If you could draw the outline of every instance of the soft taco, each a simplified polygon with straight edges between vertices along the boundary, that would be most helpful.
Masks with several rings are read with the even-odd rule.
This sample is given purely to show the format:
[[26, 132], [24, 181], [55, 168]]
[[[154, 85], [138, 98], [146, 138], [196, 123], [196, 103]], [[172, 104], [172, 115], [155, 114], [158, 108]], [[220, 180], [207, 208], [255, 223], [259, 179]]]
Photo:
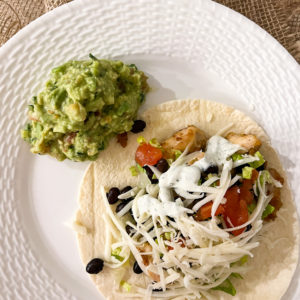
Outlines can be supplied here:
[[122, 148], [116, 143], [111, 143], [98, 160], [90, 165], [82, 182], [75, 224], [82, 260], [98, 289], [106, 299], [200, 299], [280, 299], [287, 289], [296, 268], [298, 256], [299, 229], [296, 210], [283, 168], [264, 130], [244, 113], [219, 103], [201, 100], [180, 100], [164, 103], [145, 112], [141, 117], [148, 124], [141, 137], [130, 133], [127, 148]]

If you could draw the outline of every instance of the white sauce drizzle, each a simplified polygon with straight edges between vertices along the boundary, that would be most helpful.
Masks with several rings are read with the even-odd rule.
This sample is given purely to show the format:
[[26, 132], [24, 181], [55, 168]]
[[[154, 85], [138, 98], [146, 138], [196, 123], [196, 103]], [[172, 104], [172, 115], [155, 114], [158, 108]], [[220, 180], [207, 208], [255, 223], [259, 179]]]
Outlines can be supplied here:
[[205, 185], [199, 186], [198, 183], [201, 177], [201, 173], [211, 166], [222, 166], [230, 156], [242, 148], [239, 145], [233, 144], [224, 138], [219, 136], [213, 136], [208, 140], [207, 149], [203, 158], [191, 165], [185, 163], [180, 165], [176, 164], [171, 165], [168, 171], [162, 174], [159, 179], [159, 186], [160, 190], [159, 195], [159, 199], [163, 202], [169, 202], [174, 200], [170, 191], [171, 188], [175, 189], [178, 194], [188, 199], [198, 199], [197, 194], [193, 195], [189, 198], [188, 192], [198, 193], [198, 195], [203, 192], [216, 193], [218, 189], [209, 187], [205, 187]]

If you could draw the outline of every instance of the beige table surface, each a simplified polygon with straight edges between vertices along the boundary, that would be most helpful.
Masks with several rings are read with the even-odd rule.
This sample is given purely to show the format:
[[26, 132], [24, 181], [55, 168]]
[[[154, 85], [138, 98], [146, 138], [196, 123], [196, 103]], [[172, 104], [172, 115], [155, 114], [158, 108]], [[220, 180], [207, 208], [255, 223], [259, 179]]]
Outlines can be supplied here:
[[[237, 11], [249, 18], [267, 31], [283, 45], [294, 57], [300, 63], [300, 0], [216, 0], [216, 1]], [[0, 46], [3, 44], [23, 27], [41, 15], [54, 8], [71, 0], [0, 0]]]

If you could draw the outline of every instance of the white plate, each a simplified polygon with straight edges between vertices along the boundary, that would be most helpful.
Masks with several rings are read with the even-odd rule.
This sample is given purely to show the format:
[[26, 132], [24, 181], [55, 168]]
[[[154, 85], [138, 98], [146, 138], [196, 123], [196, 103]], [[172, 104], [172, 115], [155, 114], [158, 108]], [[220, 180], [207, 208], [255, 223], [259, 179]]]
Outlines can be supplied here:
[[[299, 67], [290, 55], [270, 36], [256, 25], [240, 15], [211, 1], [190, 0], [158, 1], [144, 0], [132, 1], [114, 0], [83, 0], [73, 2], [54, 10], [38, 19], [22, 30], [0, 49], [0, 68], [1, 72], [0, 95], [0, 175], [0, 299], [101, 299], [87, 275], [79, 258], [74, 233], [64, 224], [71, 220], [76, 207], [78, 186], [87, 163], [75, 163], [68, 161], [60, 163], [49, 157], [30, 154], [28, 146], [21, 140], [19, 132], [26, 119], [26, 105], [31, 97], [41, 90], [51, 68], [71, 59], [85, 59], [90, 52], [99, 57], [119, 58], [137, 65], [149, 75], [152, 88], [144, 108], [175, 98], [200, 97], [222, 102], [238, 108], [252, 116], [266, 129], [279, 153], [287, 171], [296, 202], [299, 210], [300, 146], [299, 129], [300, 101], [299, 97], [300, 77]], [[299, 268], [284, 299], [300, 299]]]

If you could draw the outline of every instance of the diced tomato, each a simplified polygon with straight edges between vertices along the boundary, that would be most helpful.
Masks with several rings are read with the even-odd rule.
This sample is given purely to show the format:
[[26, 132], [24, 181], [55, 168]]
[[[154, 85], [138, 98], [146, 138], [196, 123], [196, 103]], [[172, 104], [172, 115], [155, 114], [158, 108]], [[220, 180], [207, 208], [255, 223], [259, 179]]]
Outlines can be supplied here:
[[255, 169], [253, 170], [252, 171], [251, 180], [253, 184], [254, 184], [254, 183], [258, 178], [259, 172]]
[[[228, 227], [232, 227], [232, 225], [235, 227], [243, 224], [248, 221], [248, 215], [247, 204], [245, 200], [241, 197], [240, 193], [240, 189], [238, 186], [234, 186], [227, 190], [227, 191], [224, 197], [227, 199], [226, 203], [223, 205], [225, 210], [223, 214], [225, 222]], [[237, 230], [231, 232], [236, 236], [242, 233], [245, 229], [246, 228], [244, 228]]]
[[253, 193], [249, 190], [247, 186], [242, 185], [240, 189], [240, 198], [243, 200], [249, 205], [253, 202], [254, 198], [254, 197]]
[[[207, 219], [211, 217], [211, 211], [213, 204], [213, 202], [211, 201], [202, 206], [197, 212], [197, 213], [194, 218], [197, 221], [201, 221]], [[224, 212], [224, 207], [221, 205], [220, 204], [215, 213], [215, 217], [217, 215], [223, 214]]]
[[143, 167], [145, 165], [155, 165], [162, 157], [162, 151], [158, 148], [154, 147], [151, 145], [147, 143], [143, 143], [137, 148], [135, 156], [135, 159], [138, 164]]
[[254, 169], [253, 171], [252, 169], [252, 174], [251, 179], [244, 179], [242, 182], [242, 184], [240, 190], [240, 198], [244, 200], [245, 200], [248, 205], [252, 203], [254, 199], [254, 196], [251, 190], [254, 184], [258, 177], [258, 171]]

